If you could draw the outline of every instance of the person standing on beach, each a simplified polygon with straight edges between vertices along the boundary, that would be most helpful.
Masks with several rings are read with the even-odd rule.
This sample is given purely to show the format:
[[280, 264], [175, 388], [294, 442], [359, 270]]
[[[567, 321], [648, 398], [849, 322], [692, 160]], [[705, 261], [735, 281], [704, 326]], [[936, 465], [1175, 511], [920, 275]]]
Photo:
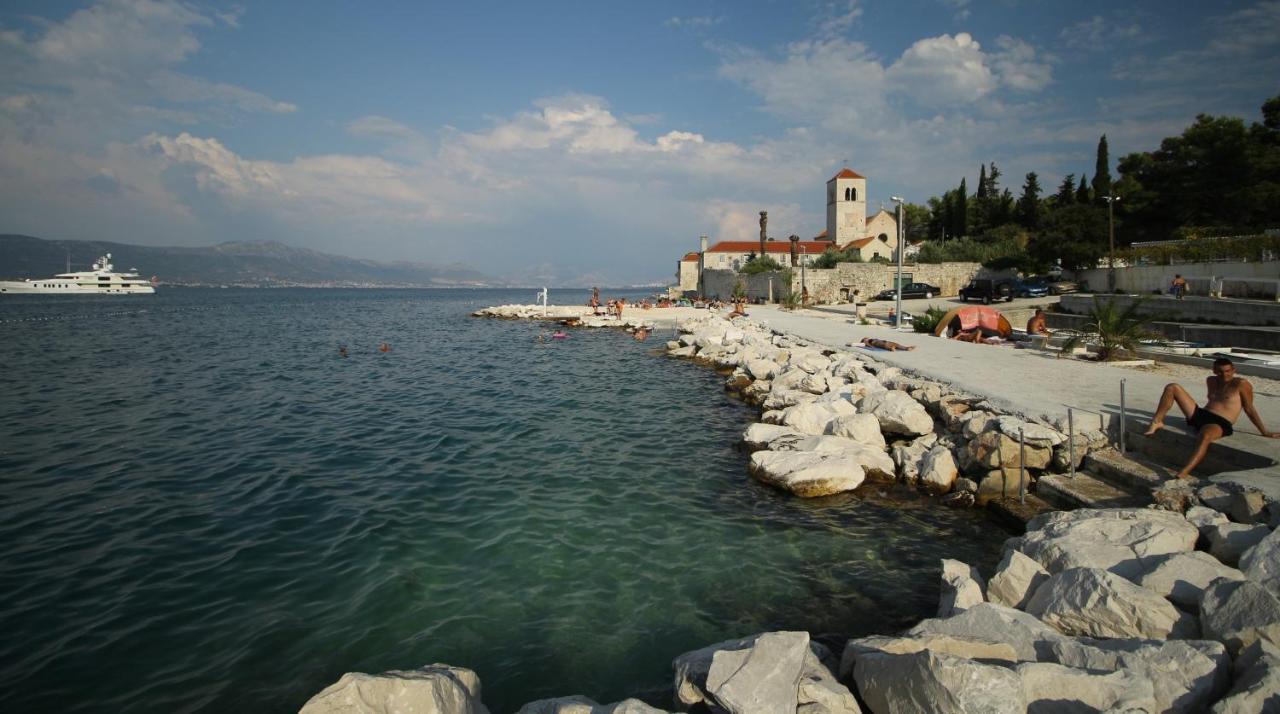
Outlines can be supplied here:
[[1172, 282], [1171, 287], [1171, 292], [1176, 299], [1182, 299], [1187, 287], [1187, 281], [1179, 274], [1175, 274], [1175, 277]]
[[625, 298], [618, 298], [615, 306], [616, 310], [616, 315], [619, 320], [621, 320], [623, 315], [623, 311], [625, 304]]

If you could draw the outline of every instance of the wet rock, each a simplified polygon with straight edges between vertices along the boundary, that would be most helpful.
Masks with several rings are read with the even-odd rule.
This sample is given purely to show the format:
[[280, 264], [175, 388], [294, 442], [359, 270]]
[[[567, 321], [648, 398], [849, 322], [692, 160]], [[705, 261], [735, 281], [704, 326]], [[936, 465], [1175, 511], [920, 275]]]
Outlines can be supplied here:
[[1140, 558], [1192, 550], [1199, 535], [1196, 528], [1179, 515], [1155, 509], [1079, 509], [1074, 511], [1043, 514], [1028, 522], [1028, 532], [1019, 539], [1018, 549], [1041, 564], [1051, 574], [1071, 568], [1086, 567], [1104, 569], [1125, 576], [1135, 572]]
[[1223, 563], [1235, 566], [1245, 552], [1259, 543], [1272, 532], [1264, 525], [1250, 525], [1234, 523], [1222, 523], [1209, 527], [1206, 531], [1209, 552]]
[[989, 502], [1004, 497], [1015, 498], [1019, 497], [1020, 479], [1025, 480], [1025, 488], [1029, 493], [1032, 489], [1032, 481], [1030, 473], [1021, 473], [1016, 467], [1011, 469], [999, 469], [988, 472], [979, 483], [976, 495], [977, 505], [984, 505]]
[[977, 569], [960, 561], [951, 559], [942, 559], [942, 588], [938, 617], [945, 618], [958, 614], [985, 601], [984, 588], [985, 582]]
[[1153, 713], [1158, 711], [1153, 683], [1147, 678], [1128, 671], [1119, 671], [1103, 674], [1052, 663], [1022, 663], [1016, 667], [1028, 712], [1142, 712]]
[[1280, 650], [1269, 643], [1258, 641], [1243, 650], [1236, 662], [1236, 674], [1235, 683], [1225, 697], [1212, 707], [1211, 714], [1251, 714], [1280, 711]]
[[1205, 637], [1223, 642], [1233, 655], [1257, 641], [1262, 640], [1274, 645], [1280, 645], [1280, 601], [1265, 588], [1249, 580], [1233, 581], [1223, 579], [1216, 582], [1205, 589], [1200, 604], [1200, 615], [1203, 632]]
[[862, 443], [884, 449], [886, 443], [877, 418], [869, 414], [853, 414], [838, 417], [829, 423], [827, 433], [836, 436], [849, 438]]
[[976, 499], [974, 493], [965, 491], [960, 491], [947, 494], [941, 498], [940, 502], [946, 506], [956, 508], [968, 508], [976, 505]]
[[868, 654], [856, 658], [853, 675], [859, 694], [875, 714], [917, 712], [932, 712], [940, 714], [970, 712], [1024, 714], [1026, 710], [1020, 680], [1014, 672], [1004, 667], [922, 650], [911, 654]]
[[1184, 621], [1185, 616], [1165, 599], [1121, 577], [1097, 568], [1072, 568], [1053, 575], [1036, 590], [1026, 607], [1026, 611], [1065, 634], [1107, 638], [1153, 638], [1186, 637], [1196, 634], [1194, 621]]
[[1245, 577], [1240, 571], [1225, 565], [1209, 554], [1197, 551], [1148, 557], [1141, 559], [1139, 566], [1141, 572], [1130, 578], [1137, 584], [1168, 599], [1176, 605], [1187, 610], [1197, 611], [1204, 589], [1218, 579], [1241, 580]]
[[763, 483], [785, 490], [802, 497], [819, 497], [854, 490], [865, 480], [865, 472], [856, 458], [839, 453], [835, 454], [800, 451], [778, 451], [766, 450], [752, 453], [749, 469], [752, 476]]
[[1217, 642], [1197, 640], [1096, 639], [1077, 638], [1058, 641], [1051, 646], [1050, 659], [1066, 666], [1098, 672], [1128, 671], [1150, 680], [1155, 686], [1156, 711], [1183, 714], [1192, 714], [1203, 711], [1225, 688], [1230, 676], [1230, 659], [1224, 646]]
[[989, 601], [1014, 608], [1023, 609], [1030, 600], [1036, 589], [1049, 578], [1049, 574], [1035, 561], [1017, 550], [1010, 549], [1005, 552], [995, 574], [988, 583], [987, 592]]
[[396, 712], [411, 712], [423, 714], [488, 714], [488, 710], [480, 701], [480, 679], [470, 670], [442, 664], [434, 664], [417, 670], [407, 671], [390, 671], [375, 675], [355, 672], [344, 674], [337, 682], [323, 690], [304, 704], [298, 714], [392, 714]]
[[905, 393], [894, 391], [888, 391], [883, 393], [869, 394], [863, 398], [859, 405], [860, 411], [873, 414], [879, 421], [883, 432], [908, 435], [921, 435], [933, 432], [933, 421], [922, 405]]
[[1012, 647], [1020, 661], [1038, 661], [1038, 652], [1050, 652], [1052, 643], [1065, 639], [1061, 633], [1029, 614], [997, 604], [988, 602], [974, 606], [953, 617], [928, 619], [922, 621], [905, 633], [905, 637], [916, 638], [941, 635], [985, 641], [1005, 643]]

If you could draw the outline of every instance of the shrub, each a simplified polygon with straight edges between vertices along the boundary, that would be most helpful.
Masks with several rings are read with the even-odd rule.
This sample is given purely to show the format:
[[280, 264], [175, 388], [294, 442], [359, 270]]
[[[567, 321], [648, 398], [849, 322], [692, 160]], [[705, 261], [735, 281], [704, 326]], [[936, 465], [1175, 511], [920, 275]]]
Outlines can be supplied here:
[[739, 272], [748, 275], [753, 275], [766, 272], [776, 271], [780, 271], [785, 268], [775, 260], [767, 256], [760, 258], [756, 258], [748, 261]]
[[819, 269], [827, 269], [834, 268], [839, 263], [859, 263], [863, 262], [860, 252], [854, 248], [850, 248], [842, 251], [834, 248], [828, 248], [811, 263], [811, 267]]
[[915, 332], [924, 333], [930, 333], [935, 330], [939, 322], [950, 310], [939, 307], [930, 307], [924, 313], [913, 316], [912, 325]]

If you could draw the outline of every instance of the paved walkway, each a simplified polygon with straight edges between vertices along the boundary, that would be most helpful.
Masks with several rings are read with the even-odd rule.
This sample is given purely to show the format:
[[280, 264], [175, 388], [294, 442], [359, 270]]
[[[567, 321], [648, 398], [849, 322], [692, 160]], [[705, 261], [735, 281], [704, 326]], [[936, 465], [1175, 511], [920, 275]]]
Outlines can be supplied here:
[[[910, 332], [894, 332], [890, 327], [857, 325], [846, 316], [814, 311], [787, 312], [772, 306], [751, 306], [750, 316], [779, 330], [834, 347], [845, 347], [867, 335], [918, 347], [911, 351], [869, 351], [876, 358], [937, 382], [947, 383], [964, 392], [985, 396], [1002, 410], [1028, 417], [1043, 417], [1053, 421], [1066, 418], [1068, 405], [1104, 413], [1112, 417], [1119, 415], [1121, 379], [1125, 381], [1126, 409], [1130, 419], [1149, 421], [1162, 390], [1169, 381], [1177, 381], [1203, 403], [1205, 387], [1202, 379], [1172, 379], [1167, 375], [1055, 357], [1054, 353], [1003, 346], [976, 345]], [[1242, 414], [1236, 434], [1229, 438], [1231, 447], [1269, 458], [1274, 463], [1280, 463], [1280, 440], [1261, 437]], [[1280, 431], [1280, 396], [1259, 395], [1254, 401], [1268, 429]], [[1255, 476], [1276, 477], [1273, 487], [1268, 477], [1267, 490], [1280, 494], [1280, 467], [1259, 470]], [[1077, 423], [1096, 423], [1097, 416], [1076, 413]], [[1176, 406], [1168, 420], [1171, 425], [1183, 423]]]

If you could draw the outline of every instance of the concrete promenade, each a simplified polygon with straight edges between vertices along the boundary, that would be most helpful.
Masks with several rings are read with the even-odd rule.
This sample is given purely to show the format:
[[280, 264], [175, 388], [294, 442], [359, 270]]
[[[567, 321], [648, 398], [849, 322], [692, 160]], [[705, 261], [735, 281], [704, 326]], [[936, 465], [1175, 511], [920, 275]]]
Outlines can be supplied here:
[[[1054, 353], [1003, 346], [977, 345], [910, 332], [897, 332], [880, 325], [860, 325], [844, 315], [814, 311], [789, 312], [773, 306], [750, 306], [750, 316], [776, 329], [833, 347], [845, 347], [868, 336], [916, 346], [915, 351], [869, 351], [875, 358], [926, 378], [951, 385], [965, 392], [986, 397], [1001, 409], [1028, 417], [1039, 417], [1065, 424], [1068, 405], [1118, 417], [1120, 406], [1120, 380], [1126, 380], [1126, 409], [1130, 419], [1145, 425], [1153, 413], [1164, 385], [1173, 380], [1183, 385], [1202, 405], [1205, 399], [1204, 378], [1172, 379], [1167, 375], [1055, 357]], [[1263, 438], [1242, 413], [1235, 435], [1224, 440], [1223, 445], [1280, 463], [1280, 439]], [[1256, 393], [1255, 404], [1269, 430], [1280, 431], [1280, 394]], [[1249, 476], [1236, 479], [1280, 496], [1280, 467], [1250, 470]], [[1097, 427], [1097, 415], [1077, 412], [1076, 423], [1083, 428]], [[1185, 422], [1176, 405], [1166, 421], [1172, 428], [1185, 427]]]

